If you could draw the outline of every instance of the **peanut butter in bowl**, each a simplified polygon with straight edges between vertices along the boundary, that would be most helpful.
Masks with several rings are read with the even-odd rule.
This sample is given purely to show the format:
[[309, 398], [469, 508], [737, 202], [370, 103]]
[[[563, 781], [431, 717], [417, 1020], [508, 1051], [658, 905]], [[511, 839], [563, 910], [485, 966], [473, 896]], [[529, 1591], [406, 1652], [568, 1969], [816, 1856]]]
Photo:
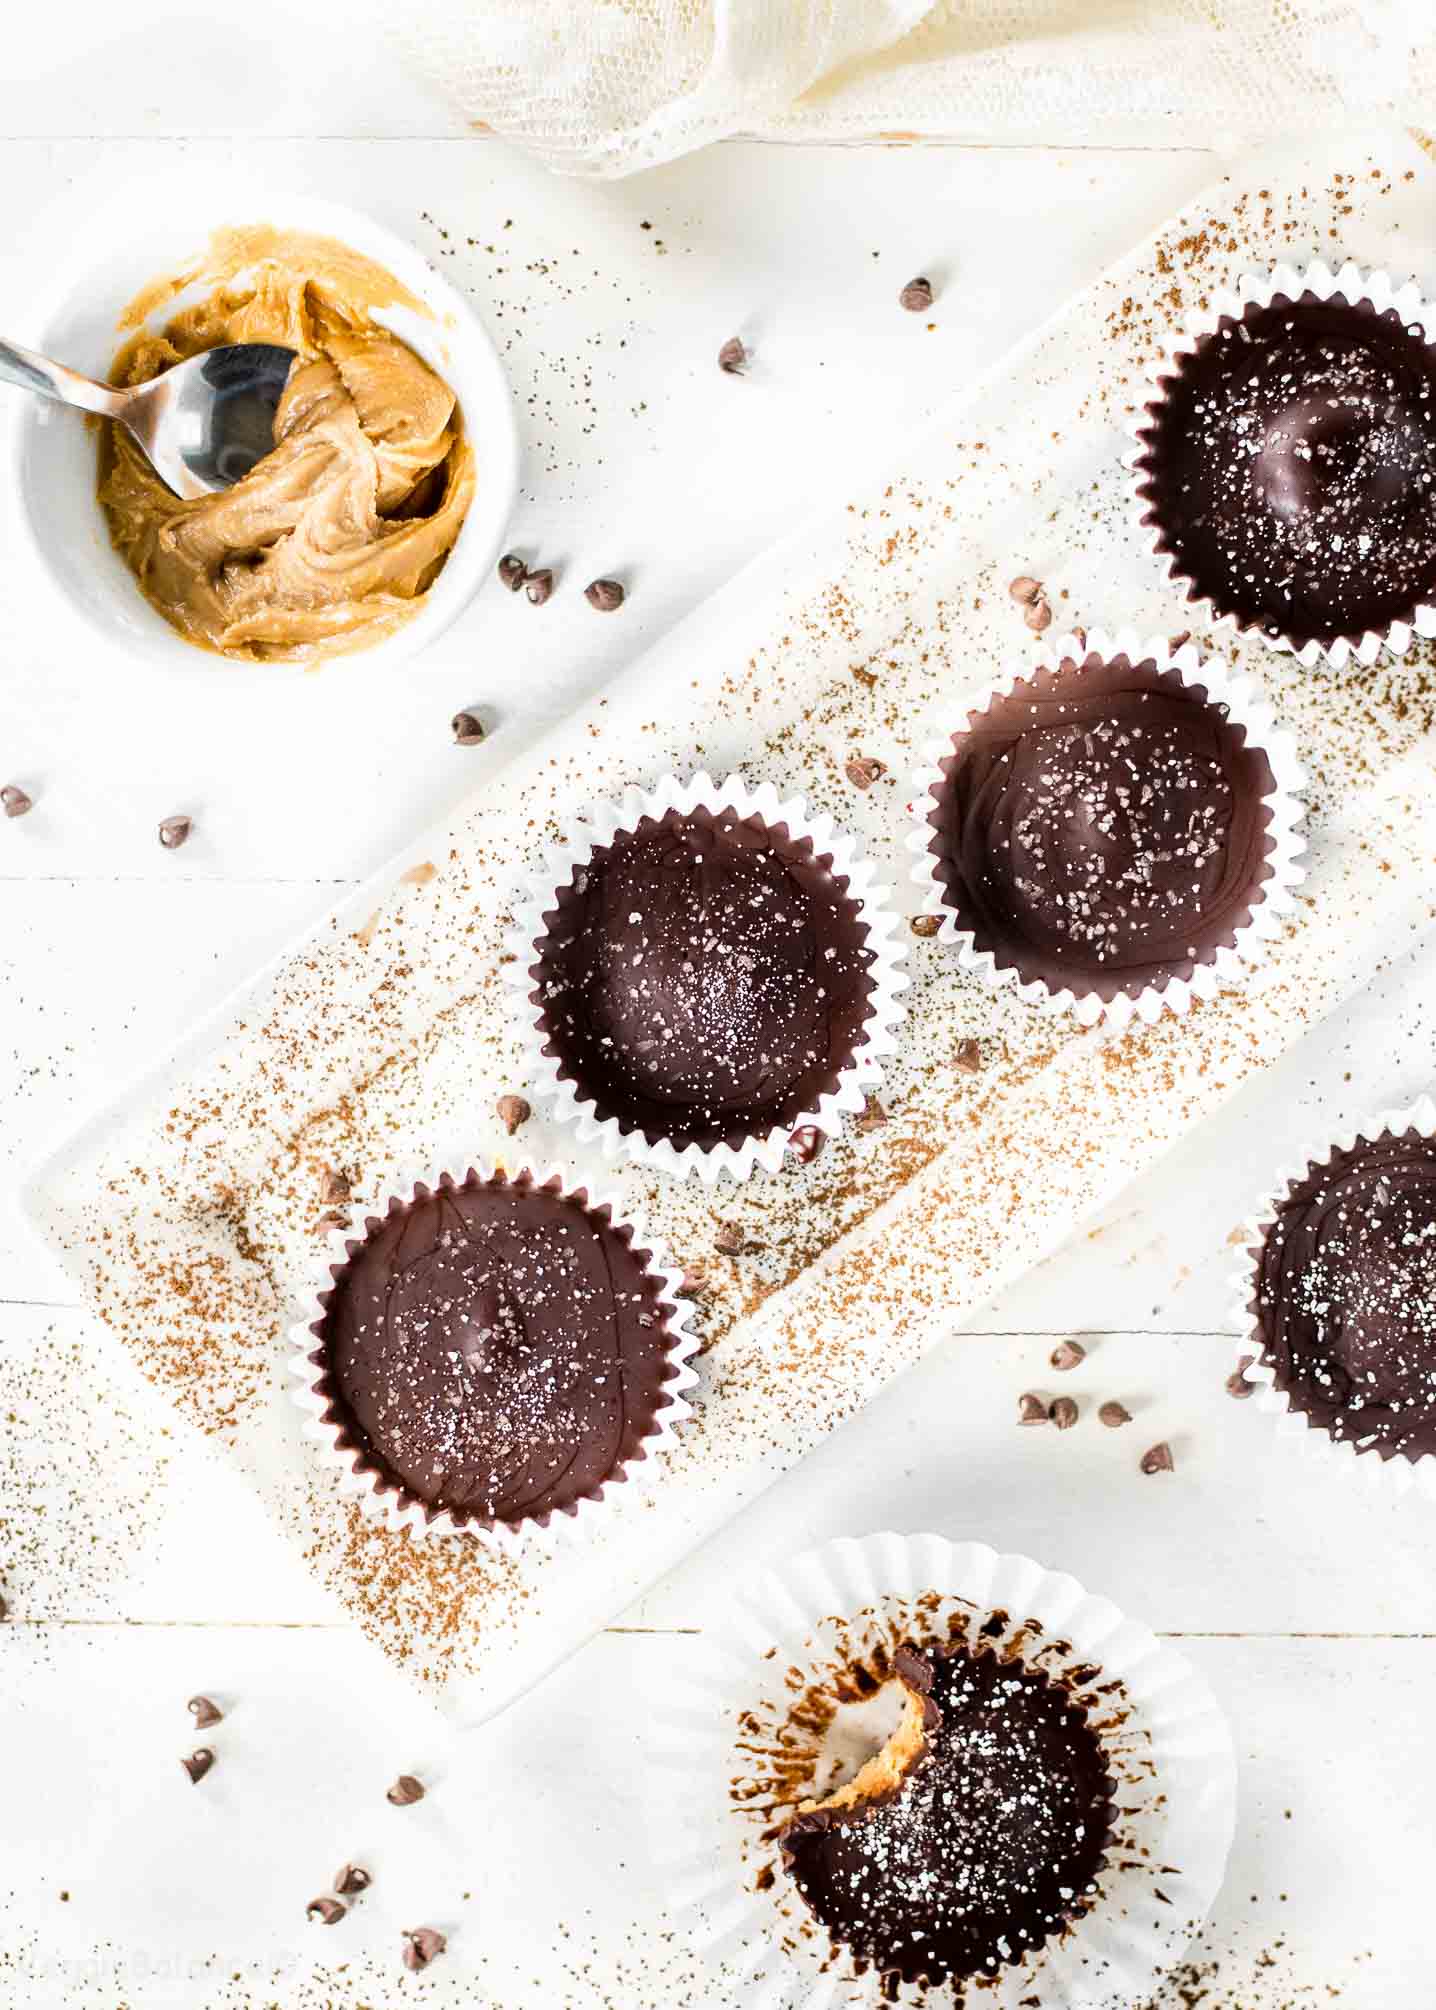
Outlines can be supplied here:
[[[427, 315], [429, 310], [379, 265], [328, 237], [258, 227], [217, 233], [199, 264], [148, 287], [124, 310], [119, 326], [131, 332], [112, 365], [111, 381], [128, 387], [149, 380], [180, 361], [225, 343], [279, 344], [297, 353], [275, 417], [275, 448], [232, 488], [189, 502], [174, 496], [126, 433], [108, 422], [101, 427], [98, 494], [113, 544], [153, 608], [186, 640], [237, 662], [314, 662], [372, 646], [414, 618], [455, 544], [474, 494], [474, 463], [454, 391], [378, 317], [387, 307]], [[163, 307], [182, 293], [198, 299], [161, 321]]]

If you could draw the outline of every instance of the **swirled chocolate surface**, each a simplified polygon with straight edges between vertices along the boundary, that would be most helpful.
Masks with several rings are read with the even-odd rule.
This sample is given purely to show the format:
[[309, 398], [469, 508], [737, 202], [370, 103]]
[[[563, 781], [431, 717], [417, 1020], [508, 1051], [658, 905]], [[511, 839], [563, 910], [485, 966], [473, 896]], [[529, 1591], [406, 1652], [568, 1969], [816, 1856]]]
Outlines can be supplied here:
[[1414, 1459], [1436, 1450], [1436, 1143], [1410, 1131], [1357, 1142], [1295, 1183], [1279, 1206], [1261, 1249], [1255, 1305], [1265, 1360], [1294, 1407], [1334, 1437]]
[[673, 811], [614, 837], [560, 893], [531, 972], [549, 1053], [597, 1113], [647, 1137], [708, 1148], [790, 1126], [832, 1088], [866, 1037], [874, 960], [857, 904], [806, 840], [794, 840], [785, 829], [700, 809], [688, 815]]
[[1177, 365], [1144, 430], [1138, 483], [1160, 543], [1198, 594], [1210, 598], [1218, 611], [1301, 645], [1382, 631], [1436, 596], [1436, 358], [1419, 328], [1407, 328], [1396, 313], [1307, 293], [1226, 319]]
[[375, 1222], [338, 1273], [316, 1328], [330, 1417], [342, 1426], [342, 1442], [406, 1496], [466, 1521], [516, 1523], [573, 1507], [634, 1456], [667, 1401], [669, 1326], [657, 1281], [623, 1230], [552, 1185], [537, 1188], [527, 1175], [441, 1184]]
[[979, 948], [1028, 979], [1110, 998], [1191, 975], [1246, 924], [1267, 875], [1269, 812], [1262, 799], [1276, 787], [1269, 763], [1203, 690], [1152, 664], [1090, 657], [1039, 671], [970, 719], [934, 784], [931, 849], [946, 901]]
[[1111, 1829], [1114, 1783], [1100, 1742], [1082, 1706], [1044, 1672], [962, 1645], [944, 1649], [899, 1649], [895, 1670], [906, 1689], [925, 1698], [922, 1743], [905, 1777], [895, 1786], [849, 1808], [820, 1807], [795, 1817], [781, 1836], [783, 1860], [808, 1906], [858, 1965], [913, 1981], [986, 1976], [1040, 1946], [1090, 1907]]

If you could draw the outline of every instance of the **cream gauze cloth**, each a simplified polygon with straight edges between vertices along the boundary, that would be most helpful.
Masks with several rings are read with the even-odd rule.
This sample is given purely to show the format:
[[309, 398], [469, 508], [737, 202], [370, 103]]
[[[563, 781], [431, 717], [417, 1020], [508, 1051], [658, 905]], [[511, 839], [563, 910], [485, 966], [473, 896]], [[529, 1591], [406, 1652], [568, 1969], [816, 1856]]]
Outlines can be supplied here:
[[1436, 126], [1436, 0], [417, 0], [399, 33], [413, 66], [473, 123], [493, 128], [567, 173], [618, 177], [736, 133], [807, 140], [937, 136], [972, 142], [1232, 146], [1267, 136], [1389, 117], [1420, 128]]

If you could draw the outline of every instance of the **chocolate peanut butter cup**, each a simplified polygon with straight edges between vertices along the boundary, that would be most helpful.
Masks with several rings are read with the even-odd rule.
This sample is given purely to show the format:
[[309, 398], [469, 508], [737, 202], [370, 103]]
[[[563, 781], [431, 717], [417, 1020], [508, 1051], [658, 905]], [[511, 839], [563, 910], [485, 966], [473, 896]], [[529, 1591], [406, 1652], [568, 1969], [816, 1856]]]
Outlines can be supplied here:
[[540, 1087], [612, 1146], [679, 1170], [747, 1172], [756, 1162], [774, 1170], [795, 1127], [834, 1128], [843, 1110], [857, 1109], [891, 1043], [899, 988], [895, 917], [880, 911], [867, 870], [825, 822], [811, 822], [801, 801], [780, 805], [772, 791], [751, 791], [736, 777], [717, 787], [701, 777], [594, 816], [590, 836], [552, 867], [551, 890], [533, 902], [539, 921], [524, 950]]
[[1414, 288], [1395, 290], [1384, 276], [1316, 266], [1300, 276], [1288, 271], [1245, 285], [1163, 362], [1155, 395], [1138, 422], [1135, 473], [1143, 524], [1187, 597], [1313, 662], [1324, 652], [1340, 663], [1353, 651], [1369, 661], [1384, 642], [1398, 654], [1409, 646], [1412, 627], [1436, 633], [1436, 332]]
[[897, 1649], [894, 1672], [906, 1693], [904, 1715], [888, 1746], [851, 1785], [796, 1816], [781, 1833], [782, 1860], [807, 1905], [859, 1967], [910, 1982], [936, 1983], [994, 1976], [1005, 1964], [1021, 1962], [1089, 1910], [1112, 1832], [1115, 1785], [1103, 1747], [1083, 1704], [1042, 1669], [956, 1642], [952, 1646]]
[[934, 906], [969, 961], [995, 981], [1015, 981], [1030, 997], [1073, 1006], [1084, 1019], [1179, 1010], [1234, 976], [1299, 879], [1299, 809], [1288, 791], [1302, 782], [1288, 745], [1241, 686], [1185, 649], [1171, 656], [1161, 644], [1084, 644], [1067, 637], [1042, 666], [995, 691], [950, 741], [928, 776], [924, 861]]
[[410, 1187], [350, 1241], [319, 1299], [305, 1359], [318, 1426], [343, 1466], [371, 1500], [409, 1526], [510, 1535], [577, 1515], [688, 1413], [680, 1393], [694, 1378], [684, 1364], [693, 1344], [659, 1251], [644, 1246], [633, 1225], [554, 1176], [472, 1172]]
[[1245, 1345], [1259, 1350], [1246, 1375], [1306, 1431], [1354, 1453], [1375, 1453], [1365, 1466], [1413, 1469], [1420, 1461], [1428, 1478], [1436, 1468], [1436, 1209], [1436, 1110], [1430, 1101], [1380, 1120], [1283, 1182], [1253, 1229], [1243, 1287]]

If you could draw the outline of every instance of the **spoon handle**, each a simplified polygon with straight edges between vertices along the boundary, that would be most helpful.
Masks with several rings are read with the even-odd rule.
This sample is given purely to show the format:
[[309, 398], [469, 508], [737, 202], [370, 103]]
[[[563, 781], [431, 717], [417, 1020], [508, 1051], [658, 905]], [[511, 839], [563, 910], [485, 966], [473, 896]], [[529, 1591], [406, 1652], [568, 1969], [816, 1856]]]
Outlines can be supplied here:
[[0, 338], [0, 381], [90, 412], [112, 417], [119, 417], [128, 400], [128, 393], [89, 379], [47, 358]]

